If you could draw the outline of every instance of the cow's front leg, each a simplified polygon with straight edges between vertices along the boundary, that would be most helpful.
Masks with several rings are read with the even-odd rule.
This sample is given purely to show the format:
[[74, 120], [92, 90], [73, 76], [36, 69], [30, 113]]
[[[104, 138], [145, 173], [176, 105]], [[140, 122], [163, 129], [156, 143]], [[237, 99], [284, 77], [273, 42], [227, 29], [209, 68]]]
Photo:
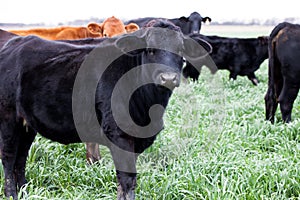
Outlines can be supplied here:
[[119, 171], [118, 170], [116, 171], [117, 175], [118, 186], [117, 191], [117, 199], [120, 200], [133, 200], [135, 199], [135, 195], [136, 179], [136, 173], [132, 173]]
[[229, 78], [229, 80], [236, 80], [237, 78], [237, 73], [234, 71], [230, 71]]
[[116, 169], [117, 178], [118, 184], [117, 199], [120, 200], [134, 200], [135, 198], [136, 176], [136, 163], [137, 155], [134, 151], [134, 143], [133, 139], [120, 137], [120, 138], [116, 139], [118, 140], [115, 144], [111, 143], [110, 149], [114, 162]]
[[258, 85], [259, 81], [255, 75], [254, 73], [251, 73], [247, 76], [250, 81], [251, 79], [251, 81], [254, 85]]

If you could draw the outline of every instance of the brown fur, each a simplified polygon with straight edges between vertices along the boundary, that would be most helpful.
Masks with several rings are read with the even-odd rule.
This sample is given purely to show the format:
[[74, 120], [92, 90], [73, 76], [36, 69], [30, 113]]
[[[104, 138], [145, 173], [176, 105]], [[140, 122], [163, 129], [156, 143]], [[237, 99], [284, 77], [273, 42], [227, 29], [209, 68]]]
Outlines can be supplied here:
[[36, 35], [42, 38], [50, 40], [70, 40], [87, 38], [110, 37], [126, 33], [130, 33], [135, 31], [139, 29], [139, 27], [137, 24], [131, 23], [125, 26], [123, 22], [119, 19], [113, 16], [106, 19], [103, 23], [99, 24], [95, 23], [90, 23], [85, 27], [76, 27], [66, 26], [51, 28], [38, 28], [23, 30], [9, 30], [9, 32], [22, 36], [31, 35]]
[[139, 29], [139, 27], [137, 24], [133, 23], [126, 25], [119, 19], [113, 16], [111, 17], [106, 19], [102, 24], [103, 32], [103, 36], [106, 37], [111, 37], [119, 35], [126, 33], [130, 33], [135, 31]]
[[102, 30], [101, 26], [95, 23], [91, 23], [86, 27], [75, 27], [67, 26], [51, 28], [39, 28], [24, 30], [10, 30], [8, 31], [21, 36], [32, 35], [36, 35], [42, 38], [50, 40], [54, 40], [75, 39], [79, 39], [91, 37], [93, 38], [102, 37]]

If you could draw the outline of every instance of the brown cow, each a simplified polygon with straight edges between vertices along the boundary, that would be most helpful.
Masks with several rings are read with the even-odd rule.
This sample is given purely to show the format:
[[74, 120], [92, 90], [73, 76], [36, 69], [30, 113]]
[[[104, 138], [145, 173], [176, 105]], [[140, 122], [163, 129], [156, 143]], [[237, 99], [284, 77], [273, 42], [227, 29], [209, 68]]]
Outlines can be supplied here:
[[36, 35], [42, 38], [50, 40], [70, 40], [86, 38], [110, 37], [126, 33], [130, 33], [135, 31], [139, 29], [139, 25], [132, 23], [125, 26], [123, 22], [119, 19], [113, 16], [106, 19], [103, 23], [99, 24], [95, 23], [90, 23], [85, 27], [76, 27], [66, 26], [50, 28], [38, 28], [23, 30], [10, 30], [8, 31], [21, 36]]
[[67, 40], [76, 39], [89, 38], [93, 38], [102, 37], [102, 26], [96, 23], [90, 23], [85, 27], [76, 27], [66, 26], [51, 28], [38, 28], [23, 30], [8, 30], [8, 31], [21, 36], [34, 35], [36, 35], [42, 38], [50, 40], [64, 40], [69, 39]]
[[103, 37], [111, 37], [119, 35], [126, 33], [130, 33], [135, 31], [139, 29], [139, 27], [137, 24], [133, 23], [127, 24], [129, 25], [124, 25], [124, 23], [119, 19], [112, 16], [113, 17], [107, 18], [102, 24], [101, 23], [103, 32], [102, 31]]

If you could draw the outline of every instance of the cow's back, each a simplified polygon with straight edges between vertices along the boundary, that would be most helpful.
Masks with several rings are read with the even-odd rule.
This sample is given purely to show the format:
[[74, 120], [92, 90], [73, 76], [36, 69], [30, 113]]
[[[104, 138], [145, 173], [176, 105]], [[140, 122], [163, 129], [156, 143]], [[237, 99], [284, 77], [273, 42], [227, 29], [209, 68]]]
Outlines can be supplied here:
[[271, 34], [272, 38], [269, 49], [271, 50], [272, 57], [280, 62], [282, 74], [291, 80], [293, 80], [299, 84], [300, 84], [300, 82], [297, 77], [299, 77], [300, 75], [300, 27], [299, 25], [289, 24], [281, 24], [286, 26], [282, 27], [284, 28], [278, 29], [277, 33], [273, 35]]
[[[64, 130], [76, 130], [72, 118], [72, 103], [71, 95], [64, 95], [71, 92], [77, 72], [86, 55], [92, 50], [83, 46], [75, 46], [60, 42], [43, 40], [35, 36], [28, 36], [26, 37], [18, 37], [8, 42], [5, 47], [0, 53], [0, 90], [3, 100], [6, 104], [13, 105], [17, 102], [16, 109], [17, 114], [25, 119], [30, 126], [47, 137], [55, 141], [59, 140], [63, 143], [73, 142], [79, 139], [77, 135], [72, 132]], [[58, 135], [52, 135], [53, 132], [58, 132]], [[64, 104], [60, 102], [69, 102]], [[47, 123], [47, 127], [43, 126]]]
[[124, 24], [128, 24], [133, 23], [137, 24], [139, 27], [145, 27], [149, 21], [156, 19], [157, 19], [159, 18], [149, 17], [145, 17], [143, 18], [139, 18], [130, 20], [125, 22]]

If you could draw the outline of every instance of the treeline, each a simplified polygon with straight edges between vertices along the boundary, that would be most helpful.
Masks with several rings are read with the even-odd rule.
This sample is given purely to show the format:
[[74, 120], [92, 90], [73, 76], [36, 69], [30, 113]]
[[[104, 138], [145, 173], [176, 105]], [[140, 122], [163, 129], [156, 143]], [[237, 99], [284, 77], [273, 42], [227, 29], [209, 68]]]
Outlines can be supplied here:
[[274, 18], [263, 20], [259, 19], [243, 20], [234, 20], [221, 22], [215, 21], [212, 20], [211, 24], [214, 25], [259, 25], [274, 26], [281, 22], [285, 21], [288, 22], [293, 23], [300, 24], [300, 18], [293, 17], [289, 17], [289, 18], [280, 19], [278, 18]]
[[[246, 20], [242, 20], [234, 19], [236, 20], [226, 21], [220, 22], [212, 20], [211, 24], [214, 25], [263, 25], [274, 26], [281, 22], [285, 21], [287, 22], [300, 24], [300, 18], [292, 17], [291, 17], [283, 19], [275, 18], [265, 20], [257, 19]], [[94, 18], [84, 19], [79, 19], [67, 22], [62, 22], [55, 24], [51, 24], [51, 26], [62, 26], [66, 25], [79, 26], [84, 26], [91, 22], [95, 22], [99, 23], [104, 21], [106, 19], [102, 18], [98, 18], [92, 17]], [[30, 24], [18, 23], [1, 23], [0, 21], [0, 27], [24, 27], [31, 26], [29, 27], [44, 26], [49, 26], [49, 24], [43, 23], [34, 23]], [[125, 20], [123, 19], [123, 21], [127, 21]]]

